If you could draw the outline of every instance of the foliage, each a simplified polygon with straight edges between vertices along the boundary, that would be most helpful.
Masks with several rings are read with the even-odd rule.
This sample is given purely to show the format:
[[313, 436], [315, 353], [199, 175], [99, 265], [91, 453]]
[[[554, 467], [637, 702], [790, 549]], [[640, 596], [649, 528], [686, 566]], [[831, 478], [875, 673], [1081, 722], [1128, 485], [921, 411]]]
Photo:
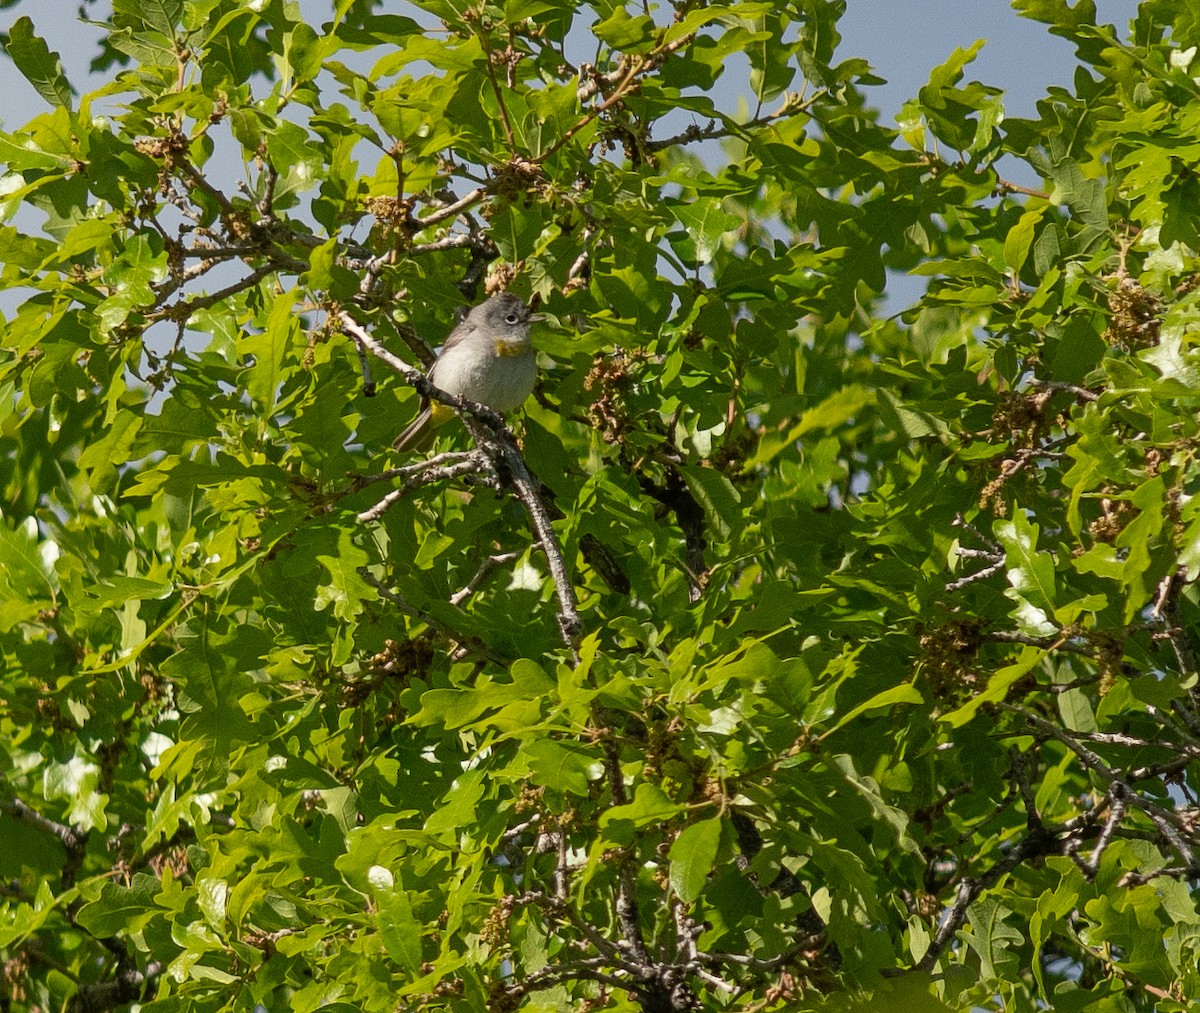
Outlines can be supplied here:
[[[401, 15], [347, 0], [318, 28], [282, 0], [116, 0], [101, 58], [110, 83], [79, 96], [30, 20], [16, 21], [6, 48], [49, 109], [1, 138], [5, 315], [0, 363], [0, 897], [5, 1009], [354, 1010], [1185, 1009], [1199, 997], [1200, 700], [1195, 653], [1200, 565], [1198, 17], [1186, 2], [1144, 0], [1127, 35], [1096, 22], [1091, 0], [1017, 0], [1015, 7], [1073, 42], [1080, 62], [1073, 89], [1052, 89], [1031, 120], [1005, 119], [1002, 93], [967, 77], [977, 45], [934, 69], [893, 132], [866, 103], [867, 64], [834, 60], [841, 3], [511, 4], [420, 2]], [[516, 426], [536, 489], [480, 422], [440, 437], [445, 457], [398, 472], [389, 443], [417, 408], [413, 386], [374, 360], [374, 398], [362, 383], [355, 330], [419, 363], [487, 284], [539, 301], [543, 382]], [[895, 316], [881, 301], [889, 271], [927, 277], [927, 294]], [[749, 101], [736, 117], [713, 101], [717, 80]], [[386, 473], [405, 490], [377, 517]], [[1045, 181], [1041, 190], [1007, 181], [1022, 164]], [[560, 542], [569, 580], [550, 570]]]

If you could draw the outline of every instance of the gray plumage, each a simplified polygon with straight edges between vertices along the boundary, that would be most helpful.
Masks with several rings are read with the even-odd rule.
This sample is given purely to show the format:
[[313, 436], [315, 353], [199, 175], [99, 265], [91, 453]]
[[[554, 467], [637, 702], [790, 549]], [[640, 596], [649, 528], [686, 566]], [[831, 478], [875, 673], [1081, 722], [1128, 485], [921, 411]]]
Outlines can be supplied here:
[[[524, 403], [533, 389], [536, 378], [536, 358], [530, 340], [531, 325], [537, 318], [523, 301], [511, 293], [500, 292], [473, 308], [449, 335], [428, 375], [434, 385], [450, 394], [459, 394], [501, 412], [511, 411]], [[394, 446], [401, 451], [421, 449], [432, 435], [434, 429], [452, 415], [449, 409], [423, 400], [420, 413], [395, 441]]]

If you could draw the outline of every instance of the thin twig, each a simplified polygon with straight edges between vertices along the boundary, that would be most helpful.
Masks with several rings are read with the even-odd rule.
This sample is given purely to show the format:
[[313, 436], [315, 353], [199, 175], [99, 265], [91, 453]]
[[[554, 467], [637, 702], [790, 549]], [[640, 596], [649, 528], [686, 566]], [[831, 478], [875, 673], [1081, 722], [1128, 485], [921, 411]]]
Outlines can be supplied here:
[[504, 96], [496, 77], [490, 40], [485, 32], [480, 32], [478, 36], [484, 49], [486, 75], [492, 87], [500, 113], [501, 122], [509, 149], [513, 155], [517, 155], [515, 136], [508, 109], [504, 100]]
[[1149, 818], [1190, 866], [1198, 865], [1190, 843], [1182, 836], [1194, 832], [1178, 814], [1164, 809], [1132, 789], [1118, 771], [1108, 765], [1102, 758], [1082, 744], [1077, 738], [1025, 707], [1007, 702], [999, 702], [1000, 708], [1019, 715], [1044, 735], [1063, 744], [1076, 755], [1086, 768], [1103, 777], [1110, 785], [1110, 792], [1115, 800], [1118, 795]]
[[488, 556], [482, 561], [475, 574], [466, 585], [450, 597], [451, 605], [460, 606], [464, 600], [474, 595], [489, 575], [496, 569], [518, 558], [518, 552], [508, 552]]
[[271, 261], [252, 271], [250, 275], [215, 292], [179, 302], [145, 314], [146, 321], [151, 323], [164, 319], [186, 320], [200, 310], [206, 309], [256, 285], [260, 281], [278, 270], [279, 266]]
[[1178, 880], [1200, 878], [1200, 869], [1193, 867], [1186, 867], [1170, 866], [1146, 872], [1127, 872], [1117, 881], [1117, 886], [1122, 888], [1143, 885], [1159, 877], [1169, 877]]
[[61, 871], [61, 888], [65, 890], [73, 886], [86, 853], [89, 833], [79, 831], [65, 823], [61, 823], [43, 815], [20, 799], [15, 797], [11, 799], [0, 799], [0, 812], [42, 832], [52, 835], [61, 843], [66, 852], [66, 860]]
[[559, 920], [567, 922], [592, 944], [598, 953], [614, 961], [621, 959], [621, 949], [598, 932], [592, 924], [581, 917], [572, 905], [561, 901], [540, 891], [528, 891], [514, 899], [516, 903], [524, 905], [535, 905]]
[[1073, 752], [1086, 766], [1100, 774], [1111, 783], [1121, 780], [1118, 773], [1107, 765], [1100, 756], [1085, 746], [1076, 738], [1022, 705], [1002, 701], [996, 706], [1018, 715], [1045, 735], [1060, 742]]
[[959, 512], [951, 523], [955, 527], [960, 527], [969, 533], [999, 557], [1004, 557], [1004, 549], [999, 543], [985, 535], [973, 524], [965, 519], [964, 515]]
[[829, 92], [822, 88], [814, 92], [809, 98], [802, 100], [795, 93], [789, 93], [779, 108], [772, 112], [760, 115], [744, 122], [739, 122], [718, 112], [722, 124], [718, 127], [715, 120], [710, 120], [708, 127], [700, 128], [694, 124], [673, 137], [646, 143], [647, 151], [657, 151], [683, 144], [735, 135], [744, 135], [758, 127], [764, 126], [783, 117], [806, 111], [817, 101]]
[[[1162, 622], [1164, 634], [1174, 652], [1181, 676], [1188, 677], [1197, 671], [1197, 658], [1192, 646], [1187, 622], [1182, 616], [1179, 604], [1179, 596], [1186, 583], [1186, 571], [1178, 570], [1163, 579], [1160, 583], [1154, 607], [1153, 617]], [[1181, 706], [1184, 718], [1193, 728], [1197, 723], [1194, 710], [1200, 709], [1200, 687], [1193, 685], [1188, 691], [1189, 707]]]
[[69, 851], [76, 850], [85, 844], [86, 836], [65, 823], [61, 823], [43, 815], [18, 798], [0, 799], [0, 812], [42, 832], [52, 835]]
[[972, 583], [984, 580], [999, 572], [1005, 564], [1001, 561], [990, 565], [983, 569], [946, 584], [944, 590], [950, 593], [956, 592]]
[[539, 484], [534, 479], [512, 437], [504, 426], [498, 442], [513, 489], [526, 508], [536, 537], [547, 561], [558, 602], [558, 619], [561, 635], [565, 645], [574, 653], [574, 645], [583, 626], [578, 614], [573, 587], [567, 571], [562, 550], [539, 492]]
[[1092, 658], [1098, 655], [1098, 650], [1084, 643], [1061, 636], [1036, 636], [1015, 631], [1000, 630], [996, 631], [985, 631], [980, 634], [981, 640], [988, 642], [1017, 644], [1036, 647], [1048, 651], [1060, 650]]
[[[570, 127], [548, 148], [530, 160], [536, 164], [542, 163], [563, 147], [577, 134], [608, 109], [623, 99], [636, 83], [639, 77], [657, 68], [671, 53], [688, 44], [695, 38], [693, 33], [672, 40], [644, 56], [628, 58], [628, 69], [617, 78], [613, 88], [602, 101], [593, 106]], [[596, 89], [587, 93], [588, 98], [601, 88], [601, 83], [613, 83], [612, 75], [596, 77]], [[585, 85], [578, 89], [582, 100]]]
[[398, 593], [390, 589], [372, 573], [368, 567], [359, 567], [357, 573], [385, 599], [407, 614], [415, 618], [436, 630], [448, 639], [457, 643], [465, 650], [485, 660], [500, 665], [507, 665], [506, 660], [491, 650], [485, 643], [474, 637], [467, 637], [443, 623], [430, 613], [414, 605]]
[[1018, 749], [1009, 749], [1009, 758], [1014, 780], [1026, 811], [1027, 823], [1032, 827], [1041, 825], [1034, 797], [1025, 756]]
[[346, 494], [357, 492], [373, 484], [391, 481], [421, 472], [432, 466], [439, 467], [478, 457], [479, 451], [473, 450], [440, 453], [415, 463], [388, 469], [369, 475], [353, 475], [353, 481]]
[[568, 859], [567, 836], [560, 824], [560, 829], [556, 836], [557, 861], [553, 877], [553, 885], [556, 899], [565, 904], [569, 895], [569, 866]]
[[489, 238], [473, 234], [452, 233], [431, 242], [411, 245], [404, 251], [411, 256], [416, 256], [453, 249], [464, 248], [480, 248], [494, 254], [498, 252], [494, 244]]
[[1072, 848], [1069, 852], [1070, 856], [1090, 880], [1097, 874], [1102, 856], [1126, 812], [1126, 802], [1123, 792], [1115, 787], [1109, 794], [1111, 801], [1109, 814], [1088, 860], [1080, 859]]
[[207, 179], [191, 162], [188, 158], [180, 153], [174, 153], [173, 158], [173, 164], [191, 185], [207, 194], [220, 208], [221, 216], [227, 228], [231, 227], [243, 217], [229, 200], [225, 194], [210, 183]]
[[1043, 380], [1035, 377], [1028, 381], [1031, 386], [1054, 391], [1066, 391], [1085, 401], [1094, 402], [1099, 400], [1099, 395], [1092, 391], [1074, 384], [1064, 382]]
[[1000, 180], [997, 184], [994, 191], [996, 196], [1003, 196], [1011, 192], [1015, 192], [1048, 201], [1050, 197], [1049, 193], [1006, 180]]
[[[361, 523], [366, 524], [373, 523], [413, 489], [431, 484], [437, 481], [448, 480], [468, 475], [488, 475], [488, 463], [482, 454], [454, 464], [430, 467], [427, 466], [411, 474], [401, 486], [388, 492], [379, 502], [358, 514], [356, 519]], [[486, 482], [491, 486], [495, 482]]]

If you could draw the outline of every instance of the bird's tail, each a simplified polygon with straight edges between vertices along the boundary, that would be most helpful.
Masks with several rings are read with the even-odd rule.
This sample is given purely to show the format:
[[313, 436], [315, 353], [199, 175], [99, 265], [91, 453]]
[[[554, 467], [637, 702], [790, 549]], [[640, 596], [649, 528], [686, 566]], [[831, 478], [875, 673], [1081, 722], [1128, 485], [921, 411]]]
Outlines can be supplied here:
[[435, 426], [432, 425], [432, 414], [430, 409], [427, 405], [420, 411], [416, 417], [399, 435], [393, 442], [393, 447], [402, 452], [417, 452], [428, 448], [431, 443]]

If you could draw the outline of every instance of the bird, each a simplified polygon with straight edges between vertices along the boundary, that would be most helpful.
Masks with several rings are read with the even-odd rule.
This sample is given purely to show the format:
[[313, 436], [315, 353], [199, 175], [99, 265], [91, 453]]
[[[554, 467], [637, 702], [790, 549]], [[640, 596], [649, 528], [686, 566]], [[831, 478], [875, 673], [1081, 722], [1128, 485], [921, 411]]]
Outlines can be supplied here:
[[[541, 319], [519, 297], [508, 292], [499, 292], [471, 309], [449, 335], [427, 375], [432, 384], [449, 394], [460, 395], [500, 412], [511, 411], [523, 404], [533, 390], [536, 378], [536, 358], [530, 339], [532, 324]], [[454, 416], [454, 411], [442, 403], [423, 398], [417, 418], [394, 440], [393, 446], [399, 451], [422, 450], [431, 440], [435, 429]]]

